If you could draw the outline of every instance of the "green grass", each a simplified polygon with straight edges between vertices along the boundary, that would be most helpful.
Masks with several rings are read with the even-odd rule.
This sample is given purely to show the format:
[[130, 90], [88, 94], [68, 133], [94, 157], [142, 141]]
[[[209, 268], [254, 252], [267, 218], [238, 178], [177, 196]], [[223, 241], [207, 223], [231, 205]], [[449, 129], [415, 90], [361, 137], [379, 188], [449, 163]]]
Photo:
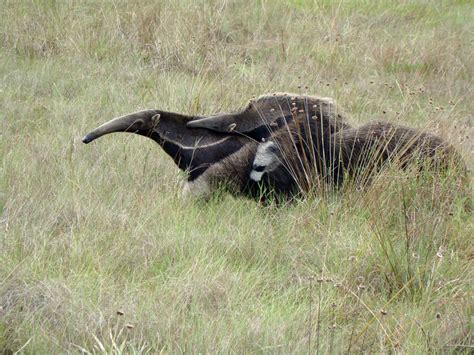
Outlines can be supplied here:
[[466, 195], [453, 195], [450, 181], [415, 180], [396, 172], [386, 172], [366, 191], [343, 191], [282, 206], [261, 207], [254, 201], [222, 194], [208, 203], [189, 203], [179, 198], [183, 175], [153, 141], [134, 135], [109, 135], [86, 147], [79, 141], [83, 134], [112, 117], [144, 108], [155, 108], [193, 114], [206, 114], [239, 108], [252, 96], [274, 91], [307, 93], [335, 97], [354, 126], [378, 118], [428, 130], [446, 138], [463, 154], [470, 169], [473, 165], [473, 11], [468, 1], [384, 1], [247, 1], [113, 2], [5, 1], [0, 8], [0, 82], [2, 177], [0, 187], [0, 351], [39, 353], [74, 352], [220, 352], [224, 353], [389, 352], [411, 353], [472, 351], [473, 217], [464, 208]]

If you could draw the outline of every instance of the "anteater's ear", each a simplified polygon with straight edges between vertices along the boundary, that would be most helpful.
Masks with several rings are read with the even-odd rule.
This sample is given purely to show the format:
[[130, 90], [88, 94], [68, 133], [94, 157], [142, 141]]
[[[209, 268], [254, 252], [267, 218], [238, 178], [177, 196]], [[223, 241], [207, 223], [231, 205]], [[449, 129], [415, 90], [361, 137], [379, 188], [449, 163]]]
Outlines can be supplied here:
[[158, 113], [158, 114], [153, 115], [151, 118], [151, 122], [152, 128], [158, 127], [157, 126], [158, 124], [161, 116], [162, 115]]

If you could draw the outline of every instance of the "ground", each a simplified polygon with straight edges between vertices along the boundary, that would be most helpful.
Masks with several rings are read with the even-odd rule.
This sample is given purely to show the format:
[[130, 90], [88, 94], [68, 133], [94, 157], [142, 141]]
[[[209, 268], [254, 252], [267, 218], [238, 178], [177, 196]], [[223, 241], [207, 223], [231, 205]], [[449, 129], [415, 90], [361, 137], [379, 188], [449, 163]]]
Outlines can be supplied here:
[[393, 171], [381, 175], [370, 189], [337, 191], [285, 205], [262, 207], [257, 202], [224, 193], [207, 203], [193, 203], [179, 198], [183, 175], [153, 141], [131, 134], [109, 135], [87, 146], [79, 141], [86, 132], [113, 117], [148, 107], [191, 114], [209, 114], [242, 107], [250, 97], [274, 91], [306, 93], [334, 97], [352, 125], [383, 119], [433, 132], [452, 142], [472, 169], [473, 161], [473, 10], [471, 1], [298, 1], [183, 1], [170, 2], [70, 1], [6, 1], [0, 8], [0, 86], [2, 154], [0, 206], [0, 350], [36, 353], [79, 352], [220, 352], [225, 353], [386, 352], [393, 351], [409, 353], [472, 351], [473, 219], [465, 204], [471, 189], [454, 194], [449, 176], [429, 183]]

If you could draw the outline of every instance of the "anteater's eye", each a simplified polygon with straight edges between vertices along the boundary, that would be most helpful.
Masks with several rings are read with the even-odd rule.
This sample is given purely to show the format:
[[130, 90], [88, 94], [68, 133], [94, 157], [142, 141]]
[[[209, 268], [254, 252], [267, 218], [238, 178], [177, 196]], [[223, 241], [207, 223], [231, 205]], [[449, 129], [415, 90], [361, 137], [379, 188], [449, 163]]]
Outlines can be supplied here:
[[264, 166], [256, 166], [252, 169], [255, 170], [257, 172], [263, 172], [265, 168]]

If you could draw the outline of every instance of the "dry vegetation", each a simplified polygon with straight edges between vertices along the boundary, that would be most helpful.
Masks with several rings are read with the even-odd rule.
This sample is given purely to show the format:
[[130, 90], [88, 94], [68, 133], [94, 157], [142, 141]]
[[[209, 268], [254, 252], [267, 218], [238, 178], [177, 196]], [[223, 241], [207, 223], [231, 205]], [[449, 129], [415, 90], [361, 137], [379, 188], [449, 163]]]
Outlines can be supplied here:
[[473, 218], [464, 208], [466, 195], [453, 197], [448, 181], [422, 182], [396, 172], [388, 172], [367, 191], [336, 192], [324, 198], [316, 196], [285, 206], [263, 208], [253, 201], [223, 195], [206, 204], [187, 204], [178, 197], [182, 177], [172, 162], [150, 139], [124, 134], [110, 135], [86, 147], [79, 142], [83, 133], [114, 116], [148, 107], [191, 113], [211, 113], [239, 107], [251, 96], [274, 91], [304, 92], [335, 97], [354, 125], [378, 118], [430, 130], [452, 141], [472, 168], [473, 75], [474, 63], [472, 4], [468, 1], [268, 1], [84, 2], [42, 1], [4, 1], [0, 7], [0, 93], [2, 128], [2, 156], [0, 248], [0, 353], [21, 350], [28, 352], [266, 352], [405, 352], [472, 351]]

